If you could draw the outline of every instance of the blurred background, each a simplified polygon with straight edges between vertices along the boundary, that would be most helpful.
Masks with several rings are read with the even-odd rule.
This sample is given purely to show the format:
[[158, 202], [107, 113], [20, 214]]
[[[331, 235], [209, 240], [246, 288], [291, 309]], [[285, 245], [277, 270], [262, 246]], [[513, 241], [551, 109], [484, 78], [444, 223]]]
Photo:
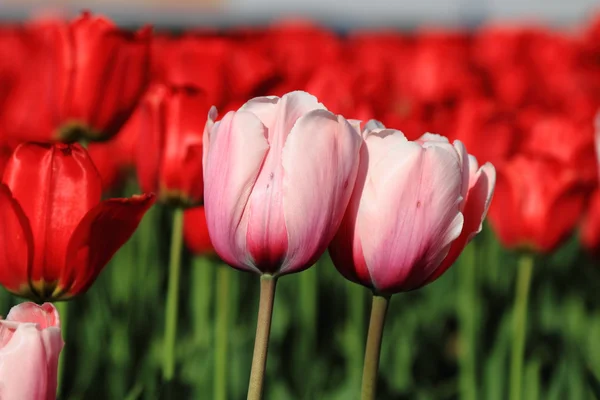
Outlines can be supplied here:
[[[76, 16], [83, 8], [108, 16], [124, 28], [153, 24], [158, 34], [210, 27], [219, 29], [218, 36], [247, 25], [279, 38], [279, 31], [270, 27], [294, 18], [315, 22], [315, 27], [300, 28], [292, 48], [309, 36], [307, 60], [320, 45], [320, 34], [387, 29], [389, 34], [407, 38], [410, 49], [400, 59], [411, 60], [413, 48], [427, 48], [417, 67], [404, 77], [419, 86], [401, 93], [401, 102], [375, 115], [414, 136], [429, 130], [466, 141], [468, 149], [482, 161], [493, 160], [499, 168], [520, 156], [561, 159], [557, 170], [576, 175], [591, 171], [584, 188], [568, 189], [581, 197], [581, 207], [554, 245], [535, 251], [523, 376], [523, 400], [591, 400], [600, 393], [600, 259], [596, 256], [600, 239], [595, 233], [584, 250], [579, 233], [582, 220], [599, 226], [588, 217], [591, 194], [597, 192], [596, 160], [593, 151], [593, 115], [600, 106], [600, 55], [597, 0], [279, 0], [160, 0], [46, 1], [0, 0], [0, 20], [7, 24], [38, 16]], [[385, 330], [380, 371], [380, 400], [431, 399], [503, 400], [508, 398], [513, 305], [519, 258], [515, 243], [499, 242], [498, 225], [517, 224], [522, 214], [509, 212], [510, 203], [495, 204], [496, 230], [486, 223], [484, 229], [447, 274], [424, 289], [394, 296]], [[132, 239], [114, 257], [87, 294], [69, 303], [66, 324], [65, 371], [59, 399], [164, 399], [161, 371], [166, 281], [172, 209], [158, 205], [149, 212]], [[265, 398], [273, 400], [358, 400], [370, 297], [368, 290], [343, 280], [325, 254], [314, 269], [281, 279], [277, 290]], [[175, 389], [178, 399], [245, 399], [258, 305], [258, 279], [253, 275], [232, 271], [225, 285], [215, 277], [224, 266], [215, 256], [195, 255], [186, 248], [183, 259]], [[353, 86], [335, 86], [330, 74], [322, 78], [317, 67], [288, 87], [284, 70], [270, 64], [267, 74], [277, 74], [277, 86], [263, 76], [244, 96], [279, 94], [282, 89], [313, 89], [323, 94], [333, 110], [345, 106], [335, 101], [359, 91]], [[533, 213], [541, 214], [537, 235], [550, 231], [554, 220], [564, 225], [563, 208], [549, 206], [543, 201], [556, 195], [547, 185], [533, 196]], [[214, 394], [215, 342], [222, 335], [228, 336], [227, 393]], [[543, 180], [553, 182], [558, 173], [550, 168], [530, 177], [516, 192], [526, 193]], [[129, 195], [140, 191], [134, 173], [129, 173], [110, 193]], [[484, 116], [464, 116], [480, 105], [471, 97], [491, 102], [503, 111]], [[356, 63], [396, 65], [393, 60], [374, 58], [363, 48]], [[226, 321], [217, 324], [216, 304], [218, 296], [229, 298]], [[491, 25], [517, 33], [513, 39], [481, 34]], [[395, 118], [406, 101], [417, 105], [412, 110], [426, 110], [414, 117]], [[481, 88], [462, 75], [456, 88], [453, 72], [475, 75], [485, 81]], [[21, 300], [1, 291], [1, 311]], [[254, 56], [271, 61], [272, 47], [260, 48]], [[246, 97], [226, 99], [226, 109], [243, 103]], [[498, 126], [508, 128], [510, 139], [496, 139], [504, 134]], [[583, 145], [567, 154], [579, 136]], [[420, 40], [424, 28], [437, 33]], [[379, 39], [365, 35], [365, 43], [379, 43]], [[435, 72], [410, 75], [429, 67]], [[359, 80], [356, 86], [361, 88], [372, 81]], [[180, 62], [165, 57], [157, 63]], [[384, 89], [390, 81], [382, 75]], [[286, 38], [276, 46], [287, 47]], [[369, 77], [381, 77], [377, 69]], [[495, 75], [498, 63], [504, 68]], [[400, 83], [393, 90], [404, 90]]]
[[87, 9], [105, 14], [122, 24], [142, 24], [148, 22], [158, 26], [193, 26], [199, 23], [214, 26], [237, 24], [260, 24], [284, 17], [306, 17], [336, 27], [348, 28], [364, 26], [379, 27], [383, 25], [406, 28], [429, 23], [460, 26], [476, 23], [491, 19], [516, 20], [565, 25], [582, 21], [600, 7], [596, 0], [576, 0], [567, 2], [559, 0], [426, 0], [419, 1], [399, 0], [363, 0], [355, 1], [333, 0], [282, 0], [278, 1], [264, 0], [133, 0], [125, 2], [114, 0], [70, 1], [3, 0], [0, 4], [0, 18], [5, 19], [23, 18], [41, 10], [61, 10], [72, 14]]

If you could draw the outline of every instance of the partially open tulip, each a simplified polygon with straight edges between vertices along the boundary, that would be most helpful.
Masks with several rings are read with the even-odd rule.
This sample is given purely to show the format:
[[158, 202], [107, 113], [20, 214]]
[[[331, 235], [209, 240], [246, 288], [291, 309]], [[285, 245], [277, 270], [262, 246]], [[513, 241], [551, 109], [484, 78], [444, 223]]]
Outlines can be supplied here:
[[28, 61], [23, 64], [2, 117], [9, 134], [23, 140], [49, 141], [54, 140], [72, 141], [82, 138], [94, 140], [104, 139], [117, 133], [132, 112], [145, 88], [149, 75], [150, 29], [143, 29], [135, 34], [120, 29], [107, 19], [86, 13], [72, 21], [48, 20], [29, 23], [23, 33], [23, 39], [28, 45]]
[[210, 107], [203, 92], [190, 88], [173, 87], [157, 84], [150, 89], [141, 104], [140, 115], [136, 115], [140, 139], [137, 150], [136, 159], [138, 180], [143, 191], [156, 192], [160, 201], [183, 206], [192, 206], [201, 203], [203, 197], [202, 150], [204, 127], [206, 123], [206, 116]]
[[208, 231], [204, 207], [194, 207], [185, 211], [184, 216], [184, 240], [188, 247], [193, 253], [198, 255], [203, 254], [209, 254], [214, 253], [214, 249], [212, 245]]
[[236, 112], [229, 112], [220, 122], [215, 122], [216, 110], [211, 110], [205, 133], [204, 152], [205, 209], [209, 233], [217, 254], [233, 267], [262, 274], [281, 275], [300, 271], [309, 267], [324, 252], [338, 227], [349, 200], [356, 177], [361, 139], [356, 129], [345, 119], [330, 112], [313, 96], [304, 92], [292, 92], [281, 97], [261, 97], [250, 100]]
[[11, 309], [6, 319], [0, 319], [0, 399], [5, 400], [51, 400], [56, 399], [58, 359], [64, 344], [61, 335], [59, 315], [55, 307], [50, 303], [46, 303], [41, 306], [28, 302], [17, 305]]
[[490, 223], [503, 245], [512, 248], [518, 248], [543, 252], [550, 252], [558, 247], [572, 232], [582, 215], [589, 192], [589, 185], [584, 177], [580, 176], [576, 170], [554, 160], [520, 154], [498, 168], [498, 175], [494, 206], [490, 210]]
[[438, 135], [426, 134], [416, 141], [410, 141], [399, 131], [386, 128], [372, 121], [363, 132], [365, 143], [361, 151], [359, 173], [351, 201], [339, 230], [329, 248], [334, 265], [348, 279], [373, 289], [376, 293], [389, 294], [416, 289], [436, 279], [454, 262], [468, 242], [480, 231], [494, 191], [495, 169], [490, 163], [479, 168], [475, 158], [468, 155], [461, 142], [450, 144], [446, 138]]
[[100, 177], [85, 149], [78, 145], [24, 143], [17, 148], [7, 163], [0, 187], [0, 210], [3, 228], [0, 232], [0, 244], [3, 249], [0, 266], [0, 283], [12, 293], [39, 301], [66, 299], [86, 291], [112, 256], [129, 238], [135, 230], [144, 214], [154, 201], [152, 193], [126, 199], [118, 198], [101, 201], [102, 186]]

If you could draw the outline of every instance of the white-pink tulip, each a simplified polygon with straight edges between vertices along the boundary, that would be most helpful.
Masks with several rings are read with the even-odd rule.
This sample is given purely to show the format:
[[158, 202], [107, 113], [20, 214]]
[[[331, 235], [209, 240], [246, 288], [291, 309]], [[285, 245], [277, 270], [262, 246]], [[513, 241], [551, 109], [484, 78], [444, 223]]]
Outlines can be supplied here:
[[342, 117], [332, 114], [312, 95], [300, 91], [288, 93], [281, 98], [273, 96], [252, 99], [235, 112], [228, 112], [220, 122], [215, 122], [216, 109], [211, 110], [205, 131], [204, 150], [205, 209], [209, 235], [219, 256], [233, 267], [262, 274], [279, 275], [301, 271], [311, 266], [326, 249], [340, 223], [352, 192], [357, 173], [359, 152], [362, 140], [356, 127]]
[[64, 344], [61, 335], [59, 315], [55, 307], [48, 302], [39, 307], [36, 303], [26, 302], [13, 307], [5, 320], [0, 320], [0, 400], [51, 400], [56, 399], [58, 359]]
[[452, 144], [443, 136], [426, 134], [416, 141], [410, 141], [399, 131], [385, 128], [373, 120], [367, 124], [363, 134], [365, 144], [362, 149], [360, 166], [354, 192], [342, 224], [329, 249], [336, 268], [348, 279], [371, 288], [376, 292], [386, 294], [415, 289], [433, 281], [451, 266], [466, 245], [480, 230], [491, 200], [495, 183], [495, 168], [489, 163], [479, 168], [476, 159], [468, 154], [462, 143], [456, 141]]

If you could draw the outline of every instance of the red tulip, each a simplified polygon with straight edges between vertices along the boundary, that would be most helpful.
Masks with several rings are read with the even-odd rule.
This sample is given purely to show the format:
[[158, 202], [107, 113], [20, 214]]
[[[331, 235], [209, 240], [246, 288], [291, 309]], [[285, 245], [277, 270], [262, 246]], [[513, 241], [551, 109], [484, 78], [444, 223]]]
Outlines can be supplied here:
[[148, 92], [143, 101], [141, 115], [138, 120], [139, 124], [140, 138], [137, 155], [137, 169], [138, 179], [142, 190], [156, 192], [160, 201], [186, 206], [198, 205], [203, 197], [202, 147], [204, 126], [210, 105], [203, 93], [190, 88], [176, 88], [156, 84]]
[[215, 252], [209, 236], [205, 213], [204, 207], [194, 207], [196, 208], [191, 208], [185, 211], [184, 216], [184, 239], [187, 245], [194, 254], [211, 254]]
[[583, 219], [580, 234], [581, 242], [586, 249], [596, 252], [600, 251], [600, 190], [596, 190], [592, 195]]
[[5, 250], [0, 265], [0, 283], [12, 293], [39, 301], [66, 299], [85, 292], [117, 250], [129, 239], [146, 211], [154, 203], [154, 195], [147, 194], [125, 199], [112, 199], [101, 201], [101, 180], [96, 169], [86, 151], [79, 145], [26, 143], [17, 147], [7, 164], [0, 188], [0, 198], [3, 226], [0, 236], [0, 243]]
[[521, 139], [517, 125], [516, 116], [512, 113], [499, 107], [494, 101], [481, 98], [463, 100], [458, 106], [454, 131], [452, 137], [461, 141], [477, 159], [483, 162], [490, 162], [495, 165], [499, 165], [504, 161], [513, 156]]
[[28, 49], [28, 61], [23, 65], [3, 118], [9, 134], [22, 140], [48, 141], [53, 140], [76, 140], [82, 137], [95, 140], [109, 137], [117, 133], [132, 112], [146, 86], [148, 77], [150, 41], [150, 29], [144, 29], [136, 33], [122, 31], [107, 19], [85, 14], [71, 22], [49, 21], [31, 23], [23, 33]]
[[194, 34], [187, 34], [176, 38], [162, 36], [154, 39], [153, 44], [153, 77], [154, 81], [177, 86], [190, 86], [200, 88], [206, 93], [209, 102], [220, 109], [228, 102], [235, 100], [245, 101], [259, 87], [272, 78], [274, 73], [272, 63], [253, 43], [241, 43], [230, 37]]
[[557, 248], [571, 233], [581, 217], [589, 190], [577, 171], [553, 160], [523, 155], [518, 155], [498, 168], [494, 205], [490, 209], [489, 219], [501, 242], [507, 247], [529, 249], [542, 252], [549, 252]]
[[140, 118], [143, 118], [141, 107], [138, 107], [118, 134], [114, 137], [107, 141], [89, 143], [87, 149], [102, 179], [104, 191], [110, 190], [124, 183], [124, 179], [129, 171], [135, 167], [135, 162], [139, 137]]

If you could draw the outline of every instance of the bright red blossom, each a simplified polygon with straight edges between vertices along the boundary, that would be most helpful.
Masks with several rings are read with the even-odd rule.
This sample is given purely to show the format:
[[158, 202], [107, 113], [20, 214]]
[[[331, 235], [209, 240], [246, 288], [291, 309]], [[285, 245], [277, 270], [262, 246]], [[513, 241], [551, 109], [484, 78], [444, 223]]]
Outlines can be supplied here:
[[24, 143], [17, 148], [7, 164], [0, 188], [0, 206], [4, 228], [0, 233], [0, 242], [5, 250], [0, 269], [0, 283], [8, 290], [18, 295], [40, 301], [66, 299], [86, 291], [115, 252], [129, 239], [146, 211], [154, 203], [154, 196], [148, 194], [125, 199], [112, 199], [100, 201], [102, 188], [99, 175], [87, 153], [80, 145]]
[[572, 232], [581, 217], [589, 191], [586, 184], [576, 171], [552, 160], [522, 155], [518, 155], [498, 168], [494, 205], [490, 209], [489, 218], [493, 228], [504, 246], [522, 248], [543, 252], [550, 252], [558, 247]]
[[23, 64], [3, 117], [3, 123], [9, 130], [9, 134], [22, 140], [76, 140], [83, 136], [89, 139], [103, 139], [116, 134], [132, 112], [145, 88], [149, 75], [150, 30], [144, 29], [136, 33], [122, 31], [107, 19], [85, 14], [71, 22], [52, 20], [30, 23], [22, 33], [22, 39], [27, 47], [28, 62]]
[[156, 84], [148, 92], [143, 101], [141, 112], [137, 119], [140, 139], [137, 151], [137, 168], [138, 180], [143, 191], [157, 192], [160, 201], [188, 206], [200, 203], [203, 197], [202, 149], [204, 128], [210, 106], [204, 93], [191, 88], [172, 87]]
[[214, 249], [209, 236], [205, 213], [204, 207], [196, 207], [185, 210], [184, 217], [184, 238], [187, 245], [194, 254], [202, 255], [203, 254], [214, 254]]

